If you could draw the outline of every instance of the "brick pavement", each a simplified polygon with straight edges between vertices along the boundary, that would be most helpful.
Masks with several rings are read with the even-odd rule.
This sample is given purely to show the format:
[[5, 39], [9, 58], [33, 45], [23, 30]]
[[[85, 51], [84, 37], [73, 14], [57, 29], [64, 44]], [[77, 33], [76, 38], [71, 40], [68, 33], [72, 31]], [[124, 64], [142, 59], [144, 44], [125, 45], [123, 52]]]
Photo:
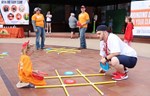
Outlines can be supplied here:
[[[98, 39], [87, 39], [87, 43], [88, 49], [82, 50], [81, 53], [74, 54], [70, 54], [64, 53], [59, 55], [55, 52], [51, 53], [47, 53], [44, 51], [36, 51], [31, 57], [33, 64], [34, 69], [38, 69], [47, 72], [50, 76], [57, 75], [54, 71], [56, 68], [62, 76], [64, 72], [70, 70], [74, 72], [78, 68], [82, 72], [86, 74], [91, 73], [98, 73], [99, 67], [99, 41]], [[41, 96], [66, 96], [62, 88], [32, 89], [17, 89], [15, 85], [18, 81], [17, 70], [17, 65], [19, 58], [20, 54], [20, 50], [22, 42], [29, 40], [34, 44], [35, 40], [35, 37], [28, 37], [30, 38], [16, 39], [12, 38], [6, 39], [0, 39], [0, 52], [8, 51], [9, 55], [2, 59], [0, 59], [0, 67], [1, 69], [0, 74], [1, 78], [0, 82], [2, 82], [0, 86], [2, 88], [3, 88], [0, 92], [3, 96], [28, 96]], [[139, 57], [138, 62], [135, 68], [131, 69], [129, 69], [129, 79], [117, 82], [118, 83], [113, 84], [101, 85], [97, 85], [98, 88], [103, 91], [106, 96], [149, 96], [150, 82], [149, 83], [150, 77], [150, 76], [146, 74], [150, 72], [149, 67], [150, 58], [149, 53], [150, 44], [144, 43], [135, 43], [135, 42], [131, 44], [137, 51]], [[46, 38], [46, 47], [50, 48], [53, 47], [61, 47], [59, 48], [65, 47], [74, 48], [79, 47], [79, 39], [59, 38], [52, 38], [48, 37], [50, 38]], [[77, 96], [101, 96], [90, 86], [87, 86], [83, 87], [71, 87], [67, 88], [68, 91], [70, 95]], [[100, 77], [98, 76], [89, 78], [94, 82], [104, 81], [107, 80], [111, 80], [111, 76], [110, 75], [113, 70], [112, 70], [108, 72], [106, 76]], [[56, 84], [60, 84], [58, 80], [46, 80], [48, 84], [52, 85]], [[75, 78], [75, 79], [78, 83], [85, 82], [82, 78]]]

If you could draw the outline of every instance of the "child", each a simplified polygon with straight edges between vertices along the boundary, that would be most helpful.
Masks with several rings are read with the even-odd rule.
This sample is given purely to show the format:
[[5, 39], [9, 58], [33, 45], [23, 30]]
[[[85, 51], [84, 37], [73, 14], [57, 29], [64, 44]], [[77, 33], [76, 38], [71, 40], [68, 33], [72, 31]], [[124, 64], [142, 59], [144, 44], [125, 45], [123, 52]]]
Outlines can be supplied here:
[[30, 55], [34, 52], [32, 51], [31, 50], [31, 46], [29, 45], [29, 41], [22, 44], [22, 54], [20, 58], [20, 60], [18, 66], [18, 73], [19, 79], [20, 81], [16, 84], [17, 88], [23, 88], [25, 87], [32, 88], [30, 87], [34, 88], [34, 86], [41, 86], [46, 85], [45, 79], [44, 81], [43, 78], [39, 79], [34, 76], [33, 73], [37, 73], [38, 75], [38, 71], [33, 70], [32, 67], [32, 63], [30, 59]]
[[132, 18], [127, 16], [125, 20], [125, 21], [127, 24], [125, 31], [124, 40], [124, 42], [128, 44], [130, 46], [132, 45], [130, 44], [133, 38], [133, 32], [132, 34], [133, 27]]

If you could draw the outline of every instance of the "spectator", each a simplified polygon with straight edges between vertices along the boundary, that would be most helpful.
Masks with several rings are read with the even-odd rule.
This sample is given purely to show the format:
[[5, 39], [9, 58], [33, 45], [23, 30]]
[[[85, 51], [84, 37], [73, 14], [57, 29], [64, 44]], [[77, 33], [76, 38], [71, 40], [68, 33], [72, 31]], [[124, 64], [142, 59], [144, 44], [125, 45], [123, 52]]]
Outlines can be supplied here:
[[88, 24], [90, 21], [89, 14], [85, 11], [86, 9], [84, 5], [82, 5], [81, 8], [81, 12], [78, 17], [78, 20], [81, 25], [79, 26], [80, 38], [80, 48], [78, 49], [86, 49], [87, 45], [86, 47], [86, 40], [85, 33], [87, 29], [88, 25]]
[[68, 21], [69, 21], [69, 26], [71, 30], [71, 38], [74, 38], [76, 28], [77, 20], [75, 17], [75, 14], [73, 13], [71, 13]]
[[125, 31], [124, 40], [124, 42], [128, 44], [130, 46], [131, 46], [131, 42], [133, 39], [133, 32], [132, 31], [134, 27], [132, 22], [132, 18], [128, 16], [125, 18], [125, 21], [127, 24]]
[[46, 21], [47, 29], [47, 33], [51, 33], [51, 22], [52, 14], [51, 16], [50, 11], [48, 11], [46, 17]]
[[[34, 15], [32, 17], [32, 22], [33, 28], [36, 33], [36, 49], [39, 50], [40, 48], [43, 49], [45, 48], [45, 43], [44, 45], [45, 41], [45, 20], [43, 14], [41, 14], [41, 8], [37, 7], [34, 9]], [[41, 38], [41, 45], [40, 42], [40, 36]]]

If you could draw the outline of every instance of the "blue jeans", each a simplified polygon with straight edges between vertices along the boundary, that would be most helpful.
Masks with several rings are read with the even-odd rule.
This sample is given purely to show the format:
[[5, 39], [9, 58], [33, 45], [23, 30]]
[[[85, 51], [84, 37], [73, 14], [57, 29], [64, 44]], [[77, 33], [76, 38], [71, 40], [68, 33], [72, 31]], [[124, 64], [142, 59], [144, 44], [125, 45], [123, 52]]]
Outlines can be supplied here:
[[[45, 46], [44, 42], [45, 44], [45, 29], [42, 27], [35, 27], [37, 28], [36, 37], [36, 49], [40, 49], [39, 48], [43, 49]], [[41, 38], [41, 46], [40, 43], [40, 36]]]
[[80, 47], [82, 48], [86, 48], [86, 39], [85, 41], [86, 37], [85, 39], [85, 33], [87, 29], [88, 28], [81, 28], [79, 29], [80, 35]]

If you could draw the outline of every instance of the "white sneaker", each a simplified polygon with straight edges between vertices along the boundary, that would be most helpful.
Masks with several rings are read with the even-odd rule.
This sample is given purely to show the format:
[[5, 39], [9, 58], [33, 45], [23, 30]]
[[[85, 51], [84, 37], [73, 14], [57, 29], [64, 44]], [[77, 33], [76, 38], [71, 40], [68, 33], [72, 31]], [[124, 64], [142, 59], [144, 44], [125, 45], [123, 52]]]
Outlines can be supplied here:
[[16, 85], [17, 88], [23, 88], [29, 85], [29, 83], [27, 83], [19, 81]]

